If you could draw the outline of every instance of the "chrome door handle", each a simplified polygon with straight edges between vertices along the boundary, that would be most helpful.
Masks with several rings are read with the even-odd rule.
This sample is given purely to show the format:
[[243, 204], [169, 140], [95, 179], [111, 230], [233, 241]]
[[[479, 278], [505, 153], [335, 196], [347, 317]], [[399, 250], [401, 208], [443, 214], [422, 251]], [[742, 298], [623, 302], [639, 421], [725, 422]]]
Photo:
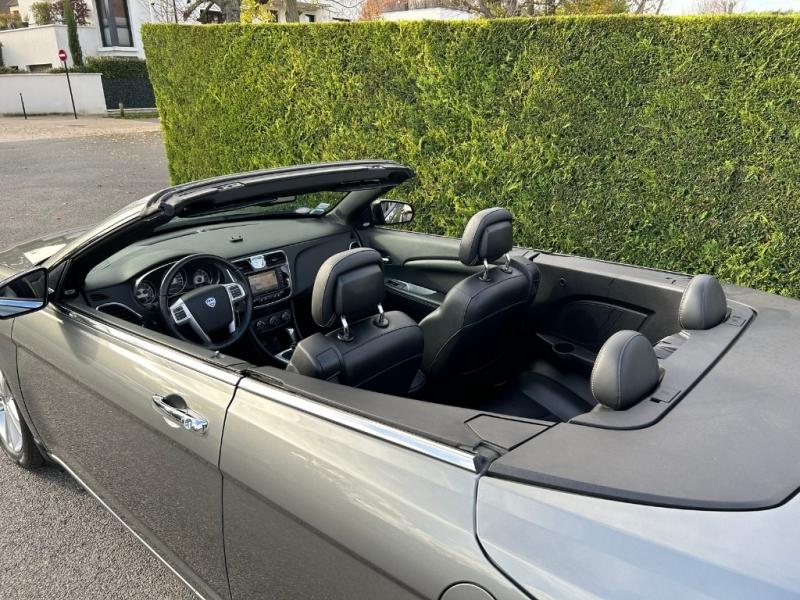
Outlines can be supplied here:
[[195, 414], [187, 408], [177, 408], [168, 403], [165, 397], [154, 393], [152, 400], [155, 410], [165, 417], [167, 421], [177, 427], [181, 427], [186, 430], [204, 435], [208, 428], [208, 421], [200, 416]]

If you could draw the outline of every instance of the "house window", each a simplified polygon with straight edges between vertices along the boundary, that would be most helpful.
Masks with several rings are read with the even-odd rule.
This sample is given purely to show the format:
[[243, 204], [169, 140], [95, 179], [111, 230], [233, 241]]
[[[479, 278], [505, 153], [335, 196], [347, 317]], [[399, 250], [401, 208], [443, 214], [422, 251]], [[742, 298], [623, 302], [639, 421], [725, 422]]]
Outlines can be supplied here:
[[133, 47], [133, 40], [129, 14], [127, 0], [96, 0], [103, 45], [107, 47], [115, 46], [124, 47]]
[[336, 22], [351, 22], [351, 20], [349, 19], [343, 18], [339, 18], [333, 17], [332, 20]]
[[316, 15], [312, 14], [306, 14], [305, 17], [307, 22], [312, 23], [314, 23], [316, 20]]

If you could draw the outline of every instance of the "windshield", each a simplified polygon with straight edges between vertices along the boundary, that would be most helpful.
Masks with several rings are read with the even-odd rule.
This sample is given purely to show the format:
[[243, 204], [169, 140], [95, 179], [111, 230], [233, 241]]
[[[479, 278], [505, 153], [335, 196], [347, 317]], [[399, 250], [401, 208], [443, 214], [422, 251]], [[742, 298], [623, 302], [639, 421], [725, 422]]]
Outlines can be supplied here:
[[268, 218], [274, 216], [295, 216], [318, 217], [330, 212], [349, 192], [333, 191], [322, 191], [311, 193], [280, 197], [274, 197], [261, 199], [255, 198], [244, 204], [232, 208], [219, 210], [200, 211], [190, 216], [175, 217], [157, 230], [161, 231], [175, 229], [200, 224]]

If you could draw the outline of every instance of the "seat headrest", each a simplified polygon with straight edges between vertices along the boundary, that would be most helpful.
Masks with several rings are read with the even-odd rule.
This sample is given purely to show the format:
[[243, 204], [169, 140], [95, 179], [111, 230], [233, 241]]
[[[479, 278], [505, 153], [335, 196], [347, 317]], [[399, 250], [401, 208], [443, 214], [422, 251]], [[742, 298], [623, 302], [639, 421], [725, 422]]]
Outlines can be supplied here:
[[381, 256], [376, 250], [369, 248], [357, 248], [333, 255], [322, 264], [317, 274], [313, 288], [311, 312], [313, 320], [321, 327], [327, 327], [333, 324], [336, 318], [342, 316], [351, 319], [378, 313], [377, 305], [384, 301], [385, 289]]
[[658, 385], [660, 377], [659, 364], [652, 346], [645, 336], [635, 331], [623, 330], [612, 335], [601, 348], [594, 365], [591, 375], [591, 391], [598, 403], [615, 410], [624, 410], [638, 403]]
[[513, 245], [512, 226], [512, 215], [507, 209], [496, 207], [482, 210], [477, 213], [469, 220], [462, 237], [459, 250], [459, 261], [468, 266], [474, 266], [482, 263], [484, 259], [492, 262], [510, 251]]
[[682, 328], [693, 330], [704, 330], [714, 327], [723, 321], [727, 313], [727, 300], [723, 288], [716, 278], [709, 275], [702, 274], [694, 277], [684, 291], [679, 308], [679, 321]]

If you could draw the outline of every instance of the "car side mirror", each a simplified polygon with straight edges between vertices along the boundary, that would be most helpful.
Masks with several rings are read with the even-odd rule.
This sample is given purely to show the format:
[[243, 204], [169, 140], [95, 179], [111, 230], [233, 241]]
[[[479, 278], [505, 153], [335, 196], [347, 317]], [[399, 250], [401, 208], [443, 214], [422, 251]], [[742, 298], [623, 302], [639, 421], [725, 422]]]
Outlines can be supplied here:
[[17, 317], [37, 311], [45, 307], [48, 300], [47, 269], [43, 267], [38, 267], [15, 275], [0, 282], [0, 320]]
[[381, 199], [377, 199], [371, 205], [372, 222], [379, 225], [395, 225], [408, 223], [413, 220], [414, 212], [413, 207], [409, 204], [405, 202]]

